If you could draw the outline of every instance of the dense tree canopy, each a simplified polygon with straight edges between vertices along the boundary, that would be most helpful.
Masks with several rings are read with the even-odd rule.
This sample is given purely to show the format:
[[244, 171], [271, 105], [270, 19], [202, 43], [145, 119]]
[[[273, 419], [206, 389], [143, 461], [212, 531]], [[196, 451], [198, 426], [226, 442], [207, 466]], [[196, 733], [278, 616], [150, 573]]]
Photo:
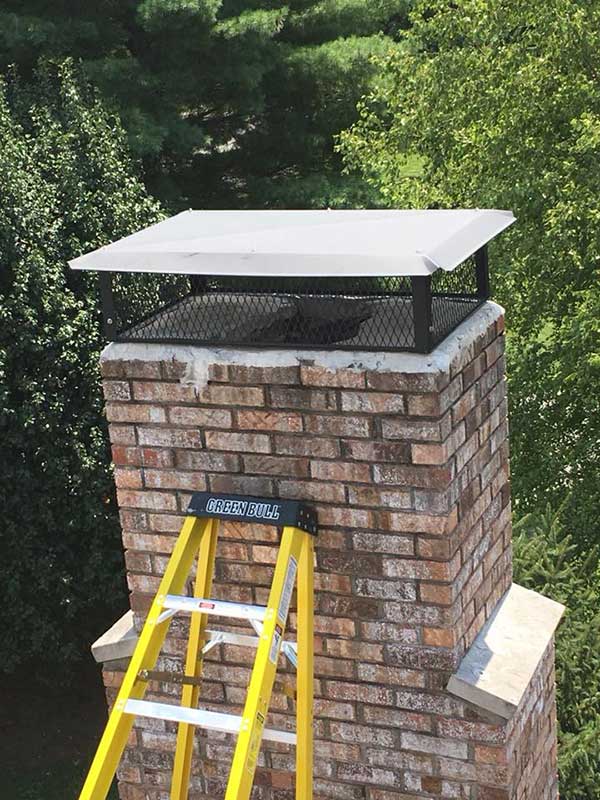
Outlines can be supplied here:
[[48, 67], [36, 73], [34, 85], [23, 85], [13, 78], [0, 84], [0, 416], [0, 507], [3, 513], [0, 534], [0, 576], [6, 613], [0, 645], [0, 663], [7, 672], [33, 660], [45, 669], [67, 675], [71, 664], [126, 604], [121, 550], [98, 370], [101, 341], [94, 277], [67, 272], [66, 259], [116, 239], [157, 219], [158, 209], [134, 174], [120, 126], [65, 68]]
[[119, 112], [135, 155], [143, 159], [147, 183], [153, 193], [178, 205], [202, 207], [352, 205], [364, 198], [364, 183], [340, 175], [339, 160], [333, 151], [333, 135], [355, 121], [357, 99], [369, 89], [375, 69], [371, 59], [388, 51], [406, 21], [407, 0], [293, 0], [287, 3], [262, 0], [100, 0], [91, 4], [65, 0], [49, 4], [40, 0], [5, 0], [0, 11], [0, 68], [14, 62], [23, 70], [31, 72], [40, 54], [82, 58], [87, 74]]
[[559, 633], [557, 658], [559, 695], [561, 796], [570, 800], [597, 800], [600, 718], [600, 660], [598, 656], [600, 573], [597, 542], [600, 529], [600, 194], [600, 4], [595, 0], [522, 0], [516, 4], [500, 0], [429, 0], [417, 3], [404, 49], [385, 59], [377, 86], [362, 103], [360, 121], [342, 136], [341, 145], [349, 167], [359, 170], [392, 206], [495, 207], [513, 209], [519, 221], [494, 244], [491, 261], [496, 296], [507, 308], [513, 486], [517, 509], [516, 576], [519, 581], [567, 604], [567, 616]]

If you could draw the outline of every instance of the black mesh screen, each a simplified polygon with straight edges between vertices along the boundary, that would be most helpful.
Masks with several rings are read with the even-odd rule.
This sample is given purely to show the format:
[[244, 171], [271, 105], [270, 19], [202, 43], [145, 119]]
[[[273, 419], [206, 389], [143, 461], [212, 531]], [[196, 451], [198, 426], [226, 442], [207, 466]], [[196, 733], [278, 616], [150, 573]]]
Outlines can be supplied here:
[[432, 347], [439, 343], [471, 313], [481, 304], [482, 300], [477, 293], [476, 264], [473, 256], [450, 273], [439, 269], [432, 276], [431, 282], [432, 308]]
[[[169, 275], [146, 273], [119, 273], [113, 275], [112, 338], [122, 341], [164, 342], [271, 347], [284, 346], [363, 350], [415, 350], [414, 304], [411, 277], [375, 278], [234, 278]], [[431, 316], [431, 347], [439, 342], [481, 302], [476, 293], [475, 265], [469, 261], [452, 273], [436, 272], [432, 279]]]

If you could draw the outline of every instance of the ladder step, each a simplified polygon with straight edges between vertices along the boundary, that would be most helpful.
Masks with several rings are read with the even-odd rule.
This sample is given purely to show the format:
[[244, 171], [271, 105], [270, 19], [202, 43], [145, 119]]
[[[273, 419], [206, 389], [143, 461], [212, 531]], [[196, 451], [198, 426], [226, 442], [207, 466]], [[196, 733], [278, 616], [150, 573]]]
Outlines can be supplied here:
[[[232, 734], [239, 733], [241, 725], [242, 717], [240, 716], [153, 702], [129, 699], [126, 703], [124, 709], [126, 713], [138, 716], [191, 724], [206, 729]], [[264, 728], [262, 737], [266, 740], [292, 745], [296, 745], [296, 733], [268, 728]]]
[[265, 606], [250, 605], [225, 601], [174, 595], [166, 595], [162, 608], [190, 613], [200, 613], [232, 618], [264, 621], [266, 610]]

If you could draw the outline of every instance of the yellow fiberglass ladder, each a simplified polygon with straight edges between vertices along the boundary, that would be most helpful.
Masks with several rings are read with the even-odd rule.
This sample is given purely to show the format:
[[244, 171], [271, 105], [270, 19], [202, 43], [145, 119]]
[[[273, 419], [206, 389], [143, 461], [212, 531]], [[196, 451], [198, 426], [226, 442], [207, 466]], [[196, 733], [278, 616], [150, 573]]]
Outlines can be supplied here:
[[[262, 739], [296, 745], [296, 800], [312, 800], [313, 726], [313, 568], [314, 540], [317, 530], [316, 513], [311, 507], [296, 501], [203, 492], [193, 494], [187, 515], [136, 646], [86, 780], [78, 800], [105, 800], [136, 717], [147, 717], [178, 722], [170, 800], [187, 800], [195, 727], [234, 734], [237, 739], [224, 800], [248, 800], [251, 791]], [[283, 529], [267, 607], [210, 599], [214, 570], [219, 520], [275, 525]], [[248, 645], [257, 649], [242, 717], [198, 708], [203, 656], [217, 644]], [[182, 685], [180, 706], [143, 700], [149, 681], [167, 679], [170, 674], [153, 671], [173, 616], [179, 613], [191, 615], [184, 672], [170, 677]], [[280, 650], [296, 668], [296, 733], [265, 727]], [[208, 616], [248, 620], [257, 635], [252, 636], [206, 629]], [[297, 582], [297, 643], [283, 640], [293, 588]], [[182, 595], [196, 556], [197, 566], [193, 597]]]

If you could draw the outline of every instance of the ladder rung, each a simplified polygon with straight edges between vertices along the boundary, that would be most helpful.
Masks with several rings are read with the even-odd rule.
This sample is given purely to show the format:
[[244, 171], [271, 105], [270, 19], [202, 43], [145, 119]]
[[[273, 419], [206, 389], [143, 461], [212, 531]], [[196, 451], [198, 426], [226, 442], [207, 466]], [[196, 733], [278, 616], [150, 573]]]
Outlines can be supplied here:
[[[219, 644], [228, 644], [251, 647], [257, 647], [260, 639], [256, 636], [252, 636], [224, 631], [218, 631], [210, 629], [206, 629], [205, 634], [207, 642], [217, 639]], [[297, 642], [285, 640], [282, 644], [284, 650], [288, 648], [295, 653], [297, 650]]]
[[264, 620], [267, 608], [263, 606], [252, 605], [208, 599], [174, 595], [166, 595], [163, 604], [163, 608], [190, 613], [200, 613], [225, 617], [252, 620]]
[[[173, 705], [130, 699], [125, 704], [124, 711], [132, 715], [157, 719], [186, 723], [211, 730], [234, 734], [239, 733], [242, 717], [234, 715]], [[294, 745], [296, 744], [296, 734], [287, 731], [265, 728], [262, 735], [265, 740]]]

